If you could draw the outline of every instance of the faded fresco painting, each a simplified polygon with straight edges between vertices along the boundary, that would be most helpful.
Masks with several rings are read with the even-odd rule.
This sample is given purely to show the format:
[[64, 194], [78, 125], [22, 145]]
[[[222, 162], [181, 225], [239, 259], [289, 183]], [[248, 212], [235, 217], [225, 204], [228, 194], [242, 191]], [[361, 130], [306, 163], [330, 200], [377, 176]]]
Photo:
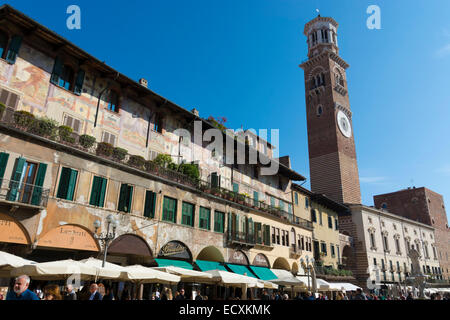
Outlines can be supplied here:
[[45, 109], [46, 102], [49, 86], [50, 74], [38, 67], [22, 59], [18, 58], [16, 61], [13, 74], [10, 80], [10, 87], [25, 93], [22, 100], [22, 109], [28, 110], [30, 111], [36, 109], [37, 112], [43, 112]]
[[136, 148], [140, 148], [145, 147], [148, 125], [148, 120], [150, 112], [143, 107], [133, 101], [126, 99], [124, 99], [122, 103], [121, 110], [121, 131], [120, 136], [121, 142], [125, 144]]

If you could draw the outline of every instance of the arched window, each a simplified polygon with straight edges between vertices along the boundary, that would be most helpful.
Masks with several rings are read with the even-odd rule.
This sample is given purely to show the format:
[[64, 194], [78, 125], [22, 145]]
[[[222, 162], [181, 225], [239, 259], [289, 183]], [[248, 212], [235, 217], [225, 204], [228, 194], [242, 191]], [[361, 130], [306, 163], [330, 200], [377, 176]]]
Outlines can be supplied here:
[[107, 100], [108, 105], [107, 108], [110, 111], [118, 113], [119, 109], [119, 97], [116, 91], [112, 90], [111, 89]]
[[337, 70], [336, 74], [335, 72], [335, 77], [336, 85], [340, 85], [340, 86], [344, 87], [344, 81], [343, 77], [339, 71]]
[[6, 51], [7, 46], [8, 42], [8, 37], [6, 33], [0, 31], [0, 58], [3, 58]]

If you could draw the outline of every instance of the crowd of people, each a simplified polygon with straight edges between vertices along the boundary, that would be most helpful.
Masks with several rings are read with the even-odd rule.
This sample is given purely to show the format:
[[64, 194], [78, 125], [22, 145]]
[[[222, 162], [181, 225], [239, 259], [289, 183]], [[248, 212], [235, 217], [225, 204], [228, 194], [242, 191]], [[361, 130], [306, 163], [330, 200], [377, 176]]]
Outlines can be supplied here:
[[[42, 290], [36, 289], [33, 291], [29, 289], [30, 279], [27, 275], [23, 275], [16, 278], [12, 290], [9, 290], [6, 296], [6, 300], [132, 300], [130, 291], [127, 287], [122, 290], [120, 298], [114, 296], [113, 290], [110, 285], [92, 283], [88, 286], [83, 286], [82, 289], [76, 292], [72, 285], [67, 284], [62, 292], [57, 284], [46, 284]], [[333, 295], [333, 300], [416, 300], [412, 292], [408, 292], [402, 291], [395, 295], [382, 292], [377, 294], [373, 293], [366, 293], [360, 289], [355, 290], [357, 291], [343, 292], [339, 291]], [[314, 293], [309, 291], [297, 293], [292, 299], [289, 293], [281, 290], [276, 290], [270, 293], [265, 288], [259, 298], [261, 300], [330, 300], [328, 295], [320, 293]], [[193, 297], [187, 297], [184, 288], [179, 289], [173, 294], [172, 289], [166, 287], [160, 293], [157, 289], [151, 296], [151, 300], [191, 300]], [[435, 300], [450, 300], [450, 293], [441, 294], [438, 292], [426, 297], [426, 299]], [[194, 300], [208, 300], [208, 295], [202, 295], [200, 291], [194, 293]], [[231, 297], [227, 300], [241, 300], [237, 297]], [[0, 296], [0, 301], [4, 298]]]

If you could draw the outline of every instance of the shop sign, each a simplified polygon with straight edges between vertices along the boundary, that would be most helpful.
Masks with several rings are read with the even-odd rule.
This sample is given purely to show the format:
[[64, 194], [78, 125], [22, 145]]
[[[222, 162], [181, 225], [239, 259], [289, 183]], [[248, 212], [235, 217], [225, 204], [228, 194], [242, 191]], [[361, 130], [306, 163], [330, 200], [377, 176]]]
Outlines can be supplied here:
[[189, 250], [185, 245], [180, 242], [176, 241], [172, 241], [170, 242], [169, 242], [161, 248], [158, 257], [161, 258], [178, 258], [182, 259], [191, 260], [191, 255]]
[[99, 251], [99, 249], [96, 241], [89, 232], [82, 228], [74, 225], [64, 225], [51, 230], [41, 238], [38, 241], [37, 245], [43, 247], [50, 247], [70, 249], [78, 250], [93, 251]]
[[266, 257], [262, 254], [259, 254], [255, 256], [253, 263], [254, 266], [266, 267], [269, 268], [270, 266]]
[[22, 226], [11, 217], [4, 214], [0, 214], [0, 242], [12, 243], [21, 244], [28, 244], [28, 239], [26, 234]]
[[241, 251], [234, 251], [231, 256], [229, 260], [230, 263], [237, 264], [248, 265], [248, 261], [246, 255]]

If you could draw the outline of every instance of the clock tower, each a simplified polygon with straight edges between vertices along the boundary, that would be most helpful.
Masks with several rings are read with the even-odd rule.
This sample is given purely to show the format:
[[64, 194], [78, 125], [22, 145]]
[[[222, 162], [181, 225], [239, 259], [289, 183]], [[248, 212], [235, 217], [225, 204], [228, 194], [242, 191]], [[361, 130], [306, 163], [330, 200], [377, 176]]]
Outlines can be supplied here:
[[299, 66], [304, 70], [309, 154], [310, 167], [311, 190], [315, 193], [323, 194], [340, 203], [361, 204], [361, 197], [353, 129], [346, 77], [346, 70], [349, 66], [339, 55], [338, 39], [337, 34], [338, 23], [333, 19], [328, 17], [321, 17], [320, 15], [305, 25], [304, 33], [307, 37], [308, 49], [308, 60]]

